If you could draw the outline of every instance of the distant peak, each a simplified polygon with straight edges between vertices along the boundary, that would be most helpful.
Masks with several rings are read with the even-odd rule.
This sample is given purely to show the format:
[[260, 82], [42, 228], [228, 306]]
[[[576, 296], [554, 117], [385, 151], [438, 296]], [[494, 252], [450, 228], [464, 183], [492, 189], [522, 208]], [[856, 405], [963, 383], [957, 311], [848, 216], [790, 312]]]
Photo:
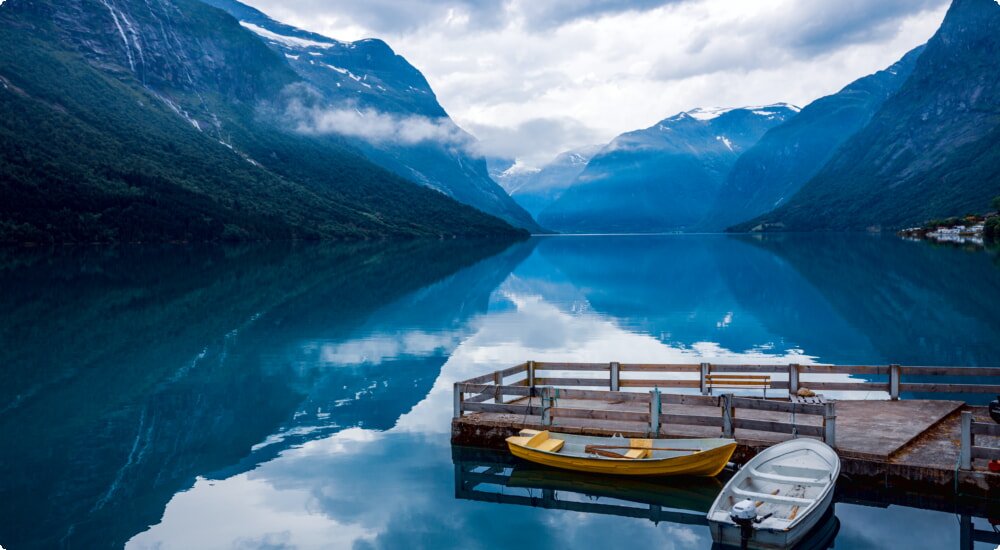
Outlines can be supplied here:
[[701, 121], [707, 121], [712, 120], [732, 111], [743, 110], [752, 112], [756, 114], [766, 116], [778, 114], [776, 111], [783, 111], [790, 110], [796, 113], [802, 110], [798, 107], [787, 103], [782, 102], [769, 105], [761, 106], [752, 106], [733, 108], [714, 107], [702, 108], [697, 108], [680, 114], [681, 116], [686, 115]]

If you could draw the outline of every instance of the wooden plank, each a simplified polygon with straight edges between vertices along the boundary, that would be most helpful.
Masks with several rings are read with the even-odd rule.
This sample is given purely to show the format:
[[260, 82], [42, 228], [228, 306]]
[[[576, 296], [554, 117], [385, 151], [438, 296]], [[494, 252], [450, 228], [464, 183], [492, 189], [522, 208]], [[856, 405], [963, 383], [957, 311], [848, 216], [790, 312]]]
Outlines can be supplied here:
[[554, 407], [551, 411], [553, 418], [570, 418], [615, 421], [640, 422], [648, 422], [650, 415], [646, 412], [633, 412], [570, 408]]
[[669, 424], [674, 425], [687, 425], [713, 427], [722, 427], [723, 420], [721, 416], [682, 415], [678, 414], [665, 414], [661, 413], [660, 416], [661, 425]]
[[474, 378], [470, 379], [460, 382], [460, 384], [481, 384], [492, 383], [494, 380], [494, 373], [490, 373]]
[[849, 365], [799, 365], [800, 374], [850, 374], [881, 375], [888, 376], [889, 372], [889, 365], [871, 366]]
[[595, 400], [606, 401], [610, 403], [619, 402], [640, 402], [645, 403], [649, 401], [649, 394], [629, 392], [615, 392], [595, 390], [561, 389], [559, 398], [578, 400]]
[[799, 435], [823, 437], [823, 426], [805, 425], [793, 425], [789, 423], [770, 421], [748, 419], [737, 417], [733, 419], [734, 428], [749, 430], [791, 434], [795, 430]]
[[[459, 392], [479, 394], [488, 392], [492, 395], [498, 387], [491, 384], [478, 384], [458, 383], [457, 386]], [[501, 395], [516, 396], [530, 396], [531, 388], [521, 385], [512, 386], [506, 385], [504, 386], [499, 386]]]
[[907, 392], [951, 393], [977, 393], [1000, 394], [1000, 385], [974, 385], [952, 384], [914, 383], [900, 383], [900, 391]]
[[720, 373], [787, 373], [788, 365], [727, 365], [711, 364], [711, 374]]
[[825, 413], [825, 405], [813, 404], [799, 404], [783, 401], [732, 397], [732, 405], [737, 408], [743, 408], [755, 410], [823, 416]]
[[536, 362], [535, 367], [536, 371], [544, 370], [553, 371], [579, 371], [608, 372], [611, 366], [607, 363], [551, 363]]
[[522, 363], [522, 364], [500, 371], [501, 376], [505, 377], [512, 376], [516, 374], [526, 372], [527, 370], [527, 363]]
[[659, 387], [662, 388], [699, 388], [701, 383], [697, 380], [649, 380], [627, 379], [620, 379], [619, 383], [620, 387], [647, 388]]
[[660, 372], [683, 373], [700, 373], [700, 365], [666, 364], [632, 364], [620, 363], [621, 372]]
[[592, 387], [608, 387], [608, 379], [588, 378], [536, 378], [536, 385], [541, 386], [575, 387], [579, 386]]
[[1000, 460], [1000, 448], [992, 448], [973, 446], [971, 449], [971, 455], [973, 459], [977, 459]]
[[495, 394], [492, 392], [488, 392], [486, 393], [482, 393], [471, 397], [465, 398], [464, 403], [480, 403], [494, 398]]
[[1000, 376], [1000, 368], [960, 367], [922, 366], [908, 366], [900, 368], [904, 375], [921, 376], [971, 376], [994, 377]]
[[699, 406], [709, 406], [716, 407], [720, 406], [720, 401], [721, 397], [717, 396], [693, 395], [667, 394], [661, 394], [661, 404]]
[[981, 435], [1000, 436], [1000, 424], [976, 422], [975, 421], [971, 423], [971, 432], [975, 435]]
[[471, 403], [465, 402], [462, 406], [464, 412], [483, 412], [501, 414], [507, 414], [537, 416], [542, 415], [542, 407], [539, 405], [521, 405], [507, 404], [477, 403]]
[[800, 386], [816, 391], [820, 390], [841, 391], [889, 391], [890, 387], [889, 382], [867, 382], [863, 381], [853, 382], [833, 382], [803, 381], [800, 380]]

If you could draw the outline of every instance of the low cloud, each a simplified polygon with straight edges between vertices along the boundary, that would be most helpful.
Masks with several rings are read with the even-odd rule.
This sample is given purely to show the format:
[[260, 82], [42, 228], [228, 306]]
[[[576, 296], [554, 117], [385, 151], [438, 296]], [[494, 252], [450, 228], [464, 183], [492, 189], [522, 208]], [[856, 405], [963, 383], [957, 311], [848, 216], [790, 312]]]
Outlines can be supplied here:
[[499, 158], [517, 159], [522, 167], [535, 168], [540, 167], [567, 150], [606, 141], [606, 137], [600, 132], [583, 124], [577, 120], [569, 118], [535, 118], [510, 127], [478, 124], [469, 124], [469, 128], [480, 140], [480, 148], [487, 156]]
[[306, 88], [296, 85], [286, 90], [284, 105], [271, 114], [295, 132], [312, 135], [324, 135], [335, 134], [364, 140], [374, 145], [397, 145], [412, 146], [429, 143], [462, 150], [468, 152], [475, 152], [476, 142], [474, 138], [456, 125], [448, 118], [432, 118], [416, 115], [402, 115], [382, 112], [371, 108], [362, 108], [356, 105], [345, 105], [331, 106], [318, 99], [317, 94]]

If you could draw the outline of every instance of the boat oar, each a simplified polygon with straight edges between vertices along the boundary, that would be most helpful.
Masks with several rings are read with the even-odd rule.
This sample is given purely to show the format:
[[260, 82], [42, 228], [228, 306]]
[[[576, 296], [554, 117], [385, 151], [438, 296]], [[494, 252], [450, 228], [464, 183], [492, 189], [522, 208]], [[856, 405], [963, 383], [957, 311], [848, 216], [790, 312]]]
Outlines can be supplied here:
[[702, 449], [676, 448], [664, 448], [646, 447], [624, 446], [600, 445], [587, 445], [585, 448], [585, 452], [593, 452], [597, 450], [614, 449], [637, 450], [664, 451], [702, 452]]

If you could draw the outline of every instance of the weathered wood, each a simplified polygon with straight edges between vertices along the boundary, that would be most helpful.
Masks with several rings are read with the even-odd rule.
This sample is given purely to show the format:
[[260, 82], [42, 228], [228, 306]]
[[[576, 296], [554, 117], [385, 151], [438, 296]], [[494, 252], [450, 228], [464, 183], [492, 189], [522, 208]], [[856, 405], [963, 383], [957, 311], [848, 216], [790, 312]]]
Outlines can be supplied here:
[[1000, 368], [960, 367], [928, 366], [906, 366], [901, 368], [903, 374], [914, 376], [970, 376], [993, 377], [1000, 377]]
[[887, 376], [889, 372], [888, 366], [873, 366], [851, 365], [799, 365], [799, 370], [800, 374], [851, 374], [878, 375], [883, 375]]
[[960, 463], [960, 468], [967, 471], [971, 470], [972, 454], [972, 446], [973, 436], [971, 426], [973, 419], [971, 411], [961, 411], [961, 431], [960, 436], [961, 440]]
[[505, 378], [511, 376], [527, 371], [527, 367], [526, 363], [522, 363], [522, 364], [500, 371], [500, 375]]
[[790, 364], [788, 368], [789, 370], [789, 376], [788, 389], [790, 394], [793, 394], [797, 392], [799, 388], [799, 364]]
[[698, 380], [649, 380], [627, 379], [620, 379], [620, 387], [643, 388], [657, 387], [668, 388], [699, 388], [700, 384]]
[[722, 418], [718, 416], [684, 415], [680, 414], [660, 413], [660, 423], [666, 425], [685, 425], [694, 426], [717, 427], [722, 427], [723, 423]]
[[723, 373], [787, 373], [787, 365], [728, 365], [712, 364], [710, 374]]
[[632, 364], [620, 363], [621, 372], [660, 372], [683, 373], [695, 373], [700, 372], [700, 365], [670, 364]]
[[720, 405], [720, 397], [714, 396], [693, 395], [673, 394], [661, 394], [661, 403], [666, 404], [682, 405], [701, 406], [710, 406], [715, 407]]
[[900, 385], [901, 391], [910, 392], [941, 393], [977, 393], [1000, 394], [1000, 385], [980, 385], [958, 384], [920, 383], [904, 383]]
[[463, 381], [460, 383], [469, 384], [485, 384], [492, 383], [494, 379], [493, 373], [489, 373], [484, 375]]
[[484, 412], [502, 414], [510, 414], [519, 415], [538, 416], [542, 414], [542, 407], [533, 405], [500, 404], [486, 403], [469, 403], [467, 402], [463, 404], [463, 410], [467, 412]]
[[798, 435], [824, 437], [824, 429], [822, 426], [793, 424], [774, 421], [757, 420], [742, 418], [733, 418], [735, 428], [740, 429], [770, 432], [791, 434], [797, 431]]
[[620, 364], [617, 362], [610, 362], [610, 368], [609, 389], [615, 392], [619, 391], [620, 387]]
[[890, 377], [889, 385], [890, 387], [889, 391], [891, 400], [898, 400], [899, 396], [900, 384], [901, 378], [900, 365], [896, 364], [891, 364], [889, 377]]
[[[491, 392], [495, 391], [496, 386], [489, 384], [470, 384], [461, 382], [455, 384], [458, 390], [465, 393], [473, 393], [478, 394], [486, 392]], [[532, 390], [528, 387], [520, 385], [514, 386], [500, 386], [501, 392], [506, 395], [528, 396]]]
[[632, 422], [640, 422], [644, 423], [648, 421], [649, 417], [648, 412], [637, 412], [615, 411], [588, 409], [563, 408], [556, 407], [551, 410], [553, 417], [560, 418], [571, 418], [597, 420], [619, 421]]
[[734, 406], [740, 408], [744, 408], [756, 410], [813, 415], [823, 415], [826, 410], [824, 405], [812, 404], [799, 404], [790, 402], [737, 397], [733, 396], [732, 401]]
[[607, 387], [607, 382], [605, 379], [591, 378], [536, 378], [536, 385], [542, 386], [589, 387]]
[[464, 398], [464, 403], [479, 403], [487, 401], [495, 398], [495, 394], [492, 392], [484, 392], [471, 397]]
[[869, 382], [862, 381], [854, 382], [822, 382], [802, 381], [801, 384], [811, 390], [846, 391], [889, 391], [889, 383]]
[[1000, 436], [1000, 424], [992, 423], [975, 422], [974, 419], [971, 424], [971, 433], [974, 435], [981, 435]]
[[453, 386], [453, 418], [460, 418], [463, 413], [463, 408], [464, 394], [459, 388], [460, 383], [455, 383]]
[[608, 363], [561, 363], [539, 362], [535, 362], [535, 366], [536, 370], [558, 371], [583, 371], [606, 372], [610, 369]]
[[567, 399], [586, 400], [598, 400], [612, 402], [647, 402], [649, 398], [645, 394], [629, 392], [611, 392], [600, 390], [560, 389], [560, 396]]
[[971, 455], [972, 459], [977, 459], [1000, 460], [1000, 448], [993, 448], [974, 446], [971, 449]]

